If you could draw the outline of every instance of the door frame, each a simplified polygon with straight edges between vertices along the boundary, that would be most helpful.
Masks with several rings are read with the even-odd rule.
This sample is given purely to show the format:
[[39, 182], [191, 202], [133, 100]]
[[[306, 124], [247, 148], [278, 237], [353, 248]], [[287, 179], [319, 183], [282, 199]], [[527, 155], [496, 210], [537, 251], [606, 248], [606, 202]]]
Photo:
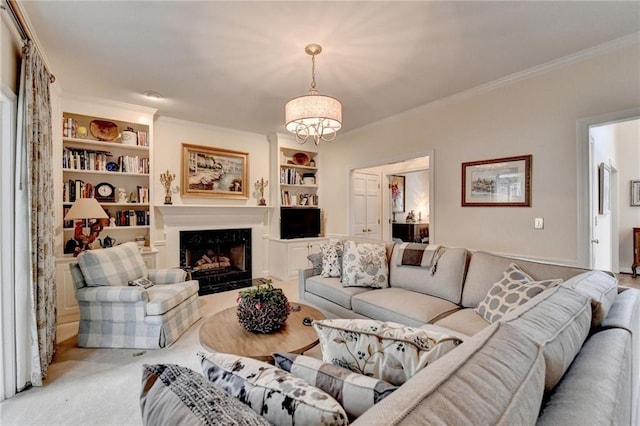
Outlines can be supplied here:
[[4, 85], [0, 85], [0, 143], [3, 154], [2, 158], [0, 196], [3, 200], [0, 206], [0, 243], [1, 247], [0, 264], [0, 402], [15, 395], [17, 388], [16, 372], [17, 368], [16, 353], [14, 267], [14, 175], [15, 169], [14, 165], [17, 111], [17, 96]]
[[592, 179], [591, 174], [592, 161], [589, 132], [590, 127], [616, 123], [640, 118], [640, 108], [629, 109], [581, 119], [577, 120], [577, 226], [577, 267], [592, 268], [592, 228], [591, 207], [593, 202], [591, 194]]
[[[429, 209], [428, 211], [430, 224], [429, 231], [430, 243], [434, 243], [436, 236], [436, 230], [437, 226], [434, 206], [437, 201], [435, 191], [435, 172], [436, 162], [434, 149], [423, 151], [392, 158], [385, 161], [377, 161], [360, 164], [349, 169], [347, 178], [349, 183], [348, 204], [347, 229], [350, 229], [353, 205], [351, 205], [352, 189], [351, 185], [353, 172], [363, 169], [387, 166], [423, 157], [428, 157], [429, 169], [428, 167], [429, 185]], [[386, 241], [391, 239], [391, 227], [386, 225], [391, 219], [390, 213], [384, 208], [385, 202], [383, 195], [380, 200], [383, 206], [381, 213], [381, 238]], [[381, 182], [382, 186], [386, 177], [381, 174]], [[381, 187], [381, 194], [387, 193]]]

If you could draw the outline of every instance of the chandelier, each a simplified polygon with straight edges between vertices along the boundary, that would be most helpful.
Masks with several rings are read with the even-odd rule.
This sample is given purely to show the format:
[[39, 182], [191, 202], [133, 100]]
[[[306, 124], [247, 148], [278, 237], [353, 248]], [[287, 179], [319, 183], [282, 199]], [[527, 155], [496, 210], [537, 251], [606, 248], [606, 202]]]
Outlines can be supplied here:
[[322, 47], [317, 44], [310, 44], [305, 47], [305, 52], [312, 56], [312, 77], [311, 86], [308, 94], [291, 99], [285, 106], [285, 126], [288, 131], [295, 134], [297, 143], [304, 144], [311, 137], [317, 146], [321, 141], [330, 142], [336, 138], [336, 133], [342, 126], [342, 106], [340, 101], [333, 97], [318, 94], [315, 79], [315, 56], [321, 53]]

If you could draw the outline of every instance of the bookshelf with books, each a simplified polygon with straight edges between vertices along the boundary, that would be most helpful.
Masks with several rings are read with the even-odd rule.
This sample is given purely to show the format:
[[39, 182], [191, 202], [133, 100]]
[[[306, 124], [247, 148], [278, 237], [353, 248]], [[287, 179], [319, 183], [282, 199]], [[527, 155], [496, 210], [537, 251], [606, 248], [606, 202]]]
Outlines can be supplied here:
[[278, 168], [279, 172], [280, 206], [285, 207], [318, 207], [317, 180], [317, 153], [293, 148], [279, 147], [279, 164]]
[[[74, 221], [65, 221], [64, 217], [75, 201], [79, 198], [96, 198], [110, 219], [101, 219], [104, 227], [100, 234], [99, 238], [110, 236], [120, 243], [128, 241], [135, 241], [137, 237], [145, 236], [145, 245], [150, 246], [149, 230], [152, 220], [150, 181], [151, 171], [151, 125], [126, 119], [129, 114], [114, 119], [109, 116], [80, 114], [73, 110], [65, 110], [62, 114], [62, 147], [60, 161], [62, 180], [59, 193], [61, 202], [62, 248], [63, 254], [66, 242], [74, 236]], [[85, 220], [83, 224], [87, 233], [92, 220]]]

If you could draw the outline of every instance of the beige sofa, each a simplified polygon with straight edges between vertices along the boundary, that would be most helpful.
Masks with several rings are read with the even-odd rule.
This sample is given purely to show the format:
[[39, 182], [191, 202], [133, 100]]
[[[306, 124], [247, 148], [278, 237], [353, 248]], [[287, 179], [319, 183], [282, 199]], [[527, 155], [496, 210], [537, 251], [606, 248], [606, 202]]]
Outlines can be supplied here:
[[[313, 274], [311, 269], [300, 271], [299, 292], [301, 299], [323, 310], [330, 316], [345, 318], [370, 318], [424, 327], [443, 327], [455, 331], [464, 338], [464, 343], [450, 353], [423, 369], [392, 394], [359, 417], [355, 425], [426, 424], [638, 424], [637, 408], [639, 375], [640, 291], [619, 287], [611, 274], [563, 266], [539, 263], [458, 248], [447, 248], [439, 258], [436, 269], [401, 265], [398, 260], [399, 248], [398, 244], [389, 246], [389, 288], [342, 287], [339, 278], [324, 278]], [[536, 280], [562, 278], [564, 283], [542, 293], [491, 325], [473, 310], [511, 263], [515, 263]]]

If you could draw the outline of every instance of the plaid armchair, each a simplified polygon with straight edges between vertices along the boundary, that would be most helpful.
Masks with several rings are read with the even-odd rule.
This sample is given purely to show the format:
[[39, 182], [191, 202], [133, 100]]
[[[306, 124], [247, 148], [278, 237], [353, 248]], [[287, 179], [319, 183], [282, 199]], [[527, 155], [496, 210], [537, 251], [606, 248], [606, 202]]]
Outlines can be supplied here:
[[[130, 242], [111, 248], [83, 252], [78, 257], [78, 262], [70, 265], [76, 296], [80, 310], [80, 318], [78, 334], [78, 347], [123, 348], [139, 348], [154, 349], [169, 346], [200, 317], [198, 295], [198, 284], [196, 280], [185, 281], [186, 273], [179, 269], [147, 269], [136, 243]], [[140, 278], [147, 278], [155, 284], [147, 289], [137, 286], [130, 286], [129, 282]]]

